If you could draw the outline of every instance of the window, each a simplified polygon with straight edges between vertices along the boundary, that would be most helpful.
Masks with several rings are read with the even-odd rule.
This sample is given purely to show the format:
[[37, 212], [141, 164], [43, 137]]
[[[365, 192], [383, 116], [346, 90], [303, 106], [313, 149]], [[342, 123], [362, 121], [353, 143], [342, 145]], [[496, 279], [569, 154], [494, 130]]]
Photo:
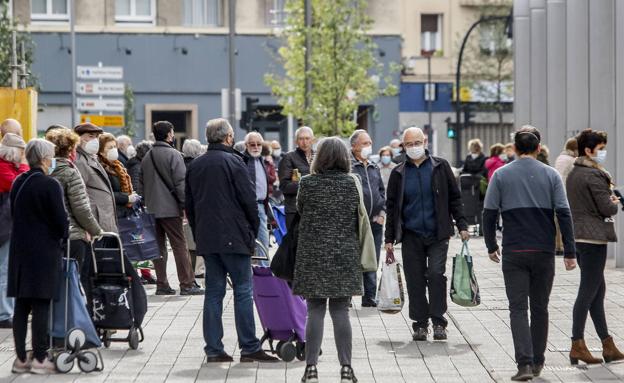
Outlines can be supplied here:
[[189, 26], [207, 26], [218, 27], [223, 25], [223, 0], [184, 0], [184, 25]]
[[155, 24], [155, 0], [115, 0], [115, 22], [122, 24]]
[[442, 15], [434, 14], [423, 14], [421, 17], [421, 55], [431, 55], [442, 51]]
[[279, 29], [283, 28], [285, 24], [287, 15], [286, 13], [285, 6], [286, 0], [266, 0], [265, 4], [266, 12], [265, 21], [266, 19], [266, 25]]
[[69, 21], [69, 11], [68, 0], [31, 0], [31, 19], [34, 21]]

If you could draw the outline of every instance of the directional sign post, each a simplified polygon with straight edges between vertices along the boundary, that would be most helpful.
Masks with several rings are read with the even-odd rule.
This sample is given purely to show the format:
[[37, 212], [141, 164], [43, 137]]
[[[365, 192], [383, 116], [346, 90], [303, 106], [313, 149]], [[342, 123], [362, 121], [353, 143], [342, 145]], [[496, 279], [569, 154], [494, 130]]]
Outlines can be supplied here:
[[77, 66], [77, 77], [81, 79], [92, 79], [115, 80], [119, 80], [123, 79], [123, 67], [105, 66]]
[[77, 98], [77, 106], [80, 111], [98, 111], [119, 112], [123, 112], [125, 104], [123, 99], [106, 99], [84, 98]]
[[106, 127], [121, 128], [125, 126], [124, 115], [102, 115], [84, 114], [80, 114], [80, 123], [90, 122], [101, 127]]
[[123, 96], [125, 89], [125, 84], [122, 82], [97, 83], [93, 82], [77, 82], [76, 92], [81, 95], [106, 96]]

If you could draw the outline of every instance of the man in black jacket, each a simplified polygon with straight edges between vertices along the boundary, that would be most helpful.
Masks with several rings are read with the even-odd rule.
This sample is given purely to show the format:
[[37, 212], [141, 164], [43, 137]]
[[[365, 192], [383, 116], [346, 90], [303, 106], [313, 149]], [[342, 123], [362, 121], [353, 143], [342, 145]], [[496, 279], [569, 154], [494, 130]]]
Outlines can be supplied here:
[[[368, 133], [364, 130], [358, 129], [350, 136], [350, 142], [352, 149], [352, 173], [359, 175], [362, 184], [363, 198], [369, 218], [376, 248], [377, 263], [379, 261], [383, 235], [383, 226], [385, 222], [386, 212], [385, 199], [385, 189], [379, 168], [376, 164], [369, 161], [368, 158], [372, 153], [372, 141]], [[377, 307], [376, 298], [377, 272], [363, 272], [364, 290], [364, 295], [362, 298], [362, 307]]]
[[203, 321], [203, 331], [206, 344], [205, 349], [208, 362], [232, 362], [233, 358], [225, 352], [222, 341], [223, 333], [222, 315], [224, 298], [226, 289], [226, 275], [230, 275], [234, 290], [234, 307], [239, 347], [241, 348], [241, 362], [273, 362], [278, 360], [264, 353], [255, 332], [255, 325], [252, 295], [251, 255], [253, 254], [259, 225], [258, 210], [255, 194], [242, 155], [233, 150], [234, 133], [232, 128], [225, 118], [208, 121], [206, 135], [209, 145], [207, 153], [197, 158], [190, 164], [186, 174], [186, 213], [195, 240], [198, 255], [204, 257], [206, 282]]
[[[461, 195], [450, 166], [446, 160], [431, 156], [426, 149], [427, 139], [420, 128], [409, 128], [403, 134], [403, 144], [407, 157], [406, 161], [393, 169], [389, 181], [387, 195], [387, 221], [385, 239], [388, 256], [392, 260], [393, 244], [403, 242], [403, 261], [409, 300], [409, 315], [413, 322], [413, 339], [417, 341], [427, 341], [429, 320], [433, 321], [434, 340], [446, 340], [447, 336], [446, 332], [447, 320], [443, 317], [447, 310], [447, 296], [445, 272], [449, 240], [454, 233], [452, 217], [454, 218], [463, 240], [468, 240], [467, 224], [463, 214]], [[429, 293], [429, 302], [426, 293], [427, 288]]]
[[280, 183], [280, 189], [283, 193], [285, 198], [285, 206], [287, 226], [288, 228], [297, 212], [296, 205], [296, 200], [300, 178], [310, 173], [310, 167], [313, 157], [313, 152], [312, 147], [314, 138], [314, 134], [311, 128], [304, 126], [296, 130], [295, 137], [297, 145], [297, 149], [284, 155], [279, 165], [278, 176]]

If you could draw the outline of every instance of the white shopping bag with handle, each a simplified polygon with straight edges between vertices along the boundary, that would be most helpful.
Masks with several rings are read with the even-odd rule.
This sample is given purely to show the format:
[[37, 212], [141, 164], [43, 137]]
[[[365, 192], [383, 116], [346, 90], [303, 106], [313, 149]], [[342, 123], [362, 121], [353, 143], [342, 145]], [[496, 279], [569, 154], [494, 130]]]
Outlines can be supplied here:
[[403, 284], [400, 264], [396, 262], [388, 263], [382, 263], [382, 274], [378, 289], [378, 304], [377, 306], [378, 310], [385, 313], [394, 314], [401, 312], [404, 304], [404, 297]]

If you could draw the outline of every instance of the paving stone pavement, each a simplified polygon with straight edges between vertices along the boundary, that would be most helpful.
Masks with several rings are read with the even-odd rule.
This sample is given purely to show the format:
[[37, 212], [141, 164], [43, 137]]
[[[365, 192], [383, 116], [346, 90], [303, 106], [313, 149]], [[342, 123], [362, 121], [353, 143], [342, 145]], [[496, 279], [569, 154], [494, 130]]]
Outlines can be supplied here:
[[[353, 333], [353, 367], [361, 383], [461, 382], [507, 382], [515, 370], [506, 298], [500, 266], [488, 260], [482, 239], [476, 238], [470, 242], [482, 296], [482, 304], [475, 308], [463, 308], [449, 302], [449, 338], [447, 342], [411, 342], [411, 328], [406, 305], [402, 313], [394, 315], [382, 314], [373, 309], [362, 309], [356, 297], [351, 314]], [[129, 350], [126, 344], [116, 343], [102, 351], [106, 366], [103, 372], [82, 375], [77, 369], [66, 375], [36, 376], [28, 374], [17, 376], [11, 374], [10, 369], [14, 357], [12, 336], [10, 330], [0, 330], [0, 383], [9, 382], [165, 382], [299, 382], [304, 368], [304, 362], [268, 364], [245, 364], [235, 363], [205, 365], [203, 356], [202, 315], [203, 297], [154, 296], [155, 287], [148, 287], [149, 309], [144, 324], [145, 340], [136, 351]], [[571, 314], [579, 278], [579, 271], [565, 272], [562, 259], [558, 257], [555, 284], [551, 297], [550, 312], [551, 325], [544, 376], [533, 382], [607, 382], [624, 381], [624, 364], [600, 365], [587, 368], [572, 368], [566, 356], [570, 346]], [[610, 265], [606, 271], [608, 286], [606, 305], [610, 330], [619, 345], [624, 348], [624, 291], [623, 272]], [[323, 352], [318, 367], [321, 382], [339, 382], [339, 366], [337, 361], [331, 321], [327, 315]], [[228, 289], [223, 314], [226, 350], [238, 356], [234, 323], [232, 294]], [[587, 343], [597, 356], [600, 350], [600, 343], [593, 329], [592, 321], [588, 320]], [[451, 241], [450, 255], [455, 254], [462, 244], [457, 238]], [[171, 281], [176, 281], [174, 264], [170, 256]], [[256, 319], [259, 336], [261, 332], [260, 320]], [[451, 255], [447, 264], [449, 273], [452, 262]]]

